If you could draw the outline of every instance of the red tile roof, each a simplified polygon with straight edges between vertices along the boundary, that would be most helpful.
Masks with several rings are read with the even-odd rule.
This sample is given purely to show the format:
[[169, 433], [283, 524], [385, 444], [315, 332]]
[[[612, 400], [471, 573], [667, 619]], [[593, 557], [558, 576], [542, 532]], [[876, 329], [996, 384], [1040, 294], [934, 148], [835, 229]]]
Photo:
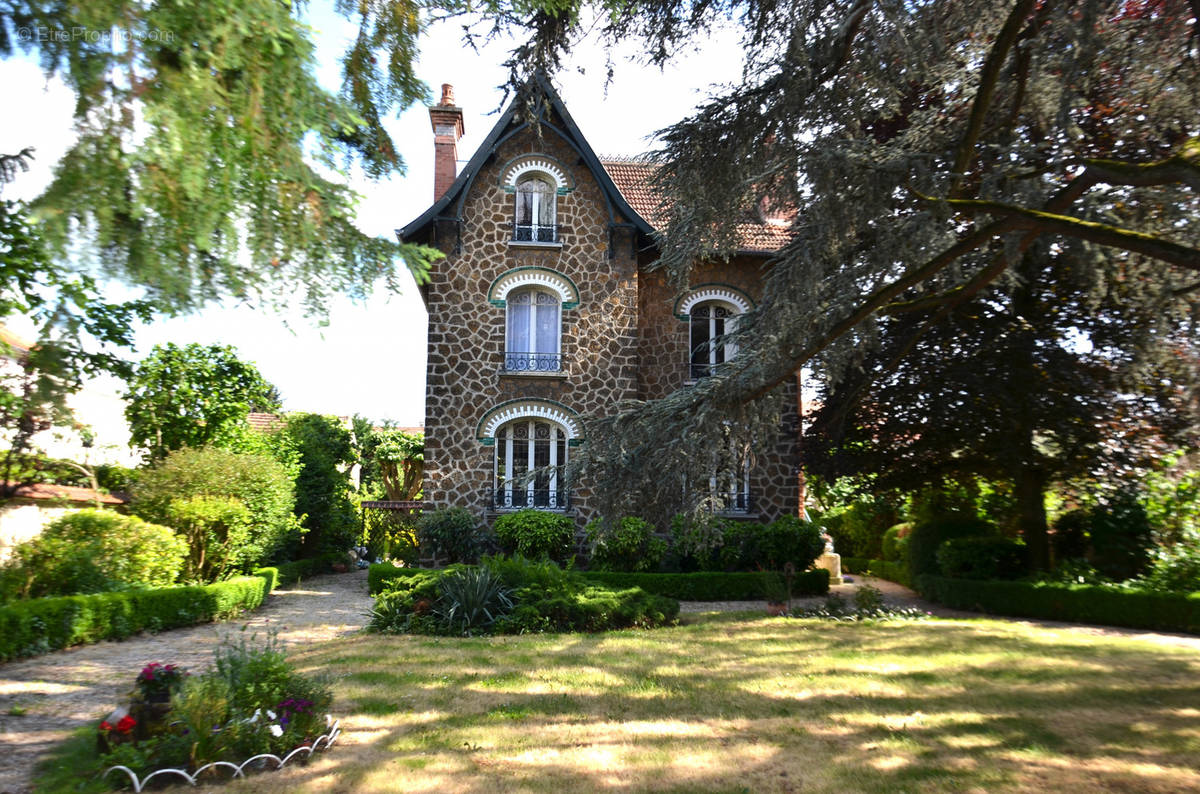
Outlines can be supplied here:
[[[660, 200], [653, 188], [652, 179], [655, 170], [658, 166], [643, 159], [633, 158], [620, 159], [604, 158], [601, 162], [616, 186], [631, 208], [655, 228], [662, 228], [663, 220], [661, 216]], [[765, 221], [749, 221], [736, 224], [742, 250], [756, 252], [774, 252], [783, 247], [791, 239], [790, 224], [785, 215]]]
[[276, 430], [283, 427], [284, 422], [282, 417], [271, 413], [261, 412], [251, 412], [248, 416], [248, 424], [251, 429], [262, 432], [268, 432]]
[[41, 483], [19, 487], [13, 498], [41, 500], [63, 500], [78, 503], [95, 503], [98, 495], [100, 503], [110, 505], [119, 505], [127, 503], [129, 498], [119, 495], [99, 493], [90, 488], [85, 488]]

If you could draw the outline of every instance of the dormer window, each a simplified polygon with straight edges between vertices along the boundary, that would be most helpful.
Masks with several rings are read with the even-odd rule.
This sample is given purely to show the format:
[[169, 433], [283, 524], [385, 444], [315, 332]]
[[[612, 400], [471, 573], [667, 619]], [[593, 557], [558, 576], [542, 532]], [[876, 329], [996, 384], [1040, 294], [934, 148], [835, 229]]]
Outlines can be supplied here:
[[523, 178], [517, 183], [515, 197], [514, 241], [548, 243], [558, 242], [557, 228], [555, 224], [556, 206], [556, 188], [550, 181], [539, 175], [531, 175]]

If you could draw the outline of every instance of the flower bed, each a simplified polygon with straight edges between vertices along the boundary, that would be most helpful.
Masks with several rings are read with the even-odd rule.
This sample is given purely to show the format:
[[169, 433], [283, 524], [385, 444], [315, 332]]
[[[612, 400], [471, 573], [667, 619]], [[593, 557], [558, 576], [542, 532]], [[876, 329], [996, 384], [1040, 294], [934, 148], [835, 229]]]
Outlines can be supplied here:
[[118, 708], [100, 722], [92, 740], [72, 755], [72, 767], [54, 788], [70, 791], [86, 783], [128, 787], [140, 792], [148, 786], [186, 782], [192, 785], [245, 776], [252, 771], [270, 771], [307, 758], [314, 752], [328, 748], [337, 740], [341, 726], [327, 714], [333, 692], [324, 680], [297, 673], [273, 637], [243, 636], [237, 643], [227, 640], [215, 650], [212, 668], [195, 675], [171, 664], [150, 663], [138, 673], [127, 705]]
[[181, 779], [194, 787], [209, 780], [204, 776], [210, 771], [232, 770], [231, 779], [245, 776], [246, 769], [268, 771], [278, 770], [296, 758], [307, 760], [313, 753], [330, 747], [340, 735], [340, 722], [327, 715], [328, 732], [318, 737], [309, 744], [302, 744], [282, 757], [269, 753], [258, 754], [249, 758], [240, 764], [223, 761], [210, 762], [190, 774], [184, 769], [166, 767], [155, 770], [143, 778], [127, 766], [119, 765], [110, 767], [104, 774], [105, 779], [113, 772], [122, 772], [126, 774], [135, 792], [142, 792], [152, 779], [162, 776], [162, 783], [172, 783], [172, 778]]

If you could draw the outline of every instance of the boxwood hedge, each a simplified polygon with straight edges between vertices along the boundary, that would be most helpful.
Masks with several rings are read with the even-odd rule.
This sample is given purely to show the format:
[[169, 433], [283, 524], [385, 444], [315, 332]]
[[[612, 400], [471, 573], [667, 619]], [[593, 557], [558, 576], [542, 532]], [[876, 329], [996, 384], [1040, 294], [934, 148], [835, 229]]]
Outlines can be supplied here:
[[132, 590], [16, 601], [0, 607], [0, 661], [41, 654], [74, 645], [128, 637], [142, 630], [157, 631], [228, 618], [259, 606], [278, 581], [280, 572], [273, 568], [263, 568], [252, 575], [207, 585]]
[[[757, 600], [763, 598], [763, 576], [759, 573], [698, 572], [682, 574], [660, 573], [625, 573], [588, 571], [583, 573], [586, 578], [611, 587], [624, 588], [637, 587], [649, 593], [687, 601], [716, 601]], [[829, 589], [829, 572], [821, 568], [796, 574], [791, 593], [796, 597], [826, 594]]]
[[1174, 594], [1129, 590], [1107, 586], [955, 579], [930, 575], [918, 577], [919, 591], [928, 598], [950, 607], [1001, 615], [1120, 626], [1134, 628], [1200, 633], [1200, 593]]

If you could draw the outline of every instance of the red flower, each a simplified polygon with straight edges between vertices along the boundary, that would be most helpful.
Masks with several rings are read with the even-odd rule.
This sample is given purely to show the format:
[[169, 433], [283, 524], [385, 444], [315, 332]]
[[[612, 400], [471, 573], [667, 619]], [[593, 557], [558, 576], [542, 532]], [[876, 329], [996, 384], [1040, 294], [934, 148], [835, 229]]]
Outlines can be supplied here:
[[107, 720], [100, 722], [99, 728], [104, 731], [111, 731], [115, 728]]
[[131, 715], [126, 715], [120, 719], [116, 726], [116, 730], [121, 733], [128, 733], [136, 725], [136, 721]]

